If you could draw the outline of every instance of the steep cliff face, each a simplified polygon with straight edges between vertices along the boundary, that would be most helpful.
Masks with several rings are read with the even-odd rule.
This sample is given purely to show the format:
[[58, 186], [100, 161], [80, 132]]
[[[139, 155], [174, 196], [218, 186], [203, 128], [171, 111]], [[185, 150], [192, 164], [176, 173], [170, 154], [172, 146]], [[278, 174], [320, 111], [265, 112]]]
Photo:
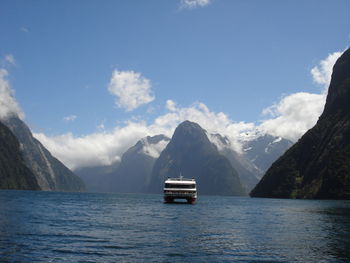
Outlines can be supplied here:
[[39, 190], [39, 186], [35, 177], [33, 173], [26, 166], [21, 153], [20, 149], [20, 145], [18, 141], [15, 136], [4, 124], [0, 122], [0, 189], [6, 189], [29, 190]]
[[149, 191], [156, 193], [161, 192], [165, 177], [178, 177], [180, 174], [185, 177], [197, 179], [198, 189], [199, 194], [224, 195], [244, 195], [245, 193], [236, 171], [232, 167], [228, 159], [219, 153], [217, 149], [209, 140], [204, 130], [196, 123], [185, 121], [177, 127], [171, 140], [160, 156], [157, 160], [153, 168]]
[[251, 196], [256, 197], [300, 198], [337, 199], [350, 199], [350, 48], [338, 59], [334, 67], [325, 107], [324, 111], [320, 117], [316, 125], [306, 133], [303, 137], [272, 165], [258, 185], [251, 191]]
[[10, 117], [3, 122], [6, 124], [17, 138], [20, 143], [26, 165], [32, 172], [35, 176], [41, 190], [52, 191], [85, 191], [85, 186], [83, 181], [65, 166], [61, 162], [51, 155], [49, 151], [37, 140], [33, 137], [31, 132], [24, 122], [17, 117]]

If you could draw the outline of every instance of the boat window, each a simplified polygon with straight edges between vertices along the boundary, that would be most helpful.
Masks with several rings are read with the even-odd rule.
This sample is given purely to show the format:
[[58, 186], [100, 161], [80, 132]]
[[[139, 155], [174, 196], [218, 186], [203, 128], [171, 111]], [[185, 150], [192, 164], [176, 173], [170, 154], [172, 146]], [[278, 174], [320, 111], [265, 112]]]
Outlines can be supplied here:
[[165, 188], [186, 188], [184, 189], [196, 188], [196, 185], [194, 184], [174, 184], [166, 183], [165, 186]]

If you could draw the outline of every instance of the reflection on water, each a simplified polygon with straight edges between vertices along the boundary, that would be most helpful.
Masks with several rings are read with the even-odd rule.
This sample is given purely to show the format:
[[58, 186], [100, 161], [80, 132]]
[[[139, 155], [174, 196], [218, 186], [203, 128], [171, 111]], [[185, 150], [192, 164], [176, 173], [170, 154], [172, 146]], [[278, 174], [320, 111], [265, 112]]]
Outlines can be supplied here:
[[346, 201], [327, 201], [260, 199], [229, 197], [201, 196], [196, 205], [167, 205], [162, 203], [162, 197], [157, 195], [56, 193], [21, 191], [0, 191], [0, 262], [159, 262], [350, 262], [350, 203]]

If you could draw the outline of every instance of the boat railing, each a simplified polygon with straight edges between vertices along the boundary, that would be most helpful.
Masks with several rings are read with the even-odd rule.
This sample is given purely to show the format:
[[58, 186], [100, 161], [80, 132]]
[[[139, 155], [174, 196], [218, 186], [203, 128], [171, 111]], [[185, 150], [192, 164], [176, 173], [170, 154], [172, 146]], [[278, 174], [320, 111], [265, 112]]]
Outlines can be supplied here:
[[191, 178], [178, 177], [180, 178], [173, 178], [167, 177], [167, 180], [180, 181], [195, 181], [195, 179], [193, 178], [189, 179]]

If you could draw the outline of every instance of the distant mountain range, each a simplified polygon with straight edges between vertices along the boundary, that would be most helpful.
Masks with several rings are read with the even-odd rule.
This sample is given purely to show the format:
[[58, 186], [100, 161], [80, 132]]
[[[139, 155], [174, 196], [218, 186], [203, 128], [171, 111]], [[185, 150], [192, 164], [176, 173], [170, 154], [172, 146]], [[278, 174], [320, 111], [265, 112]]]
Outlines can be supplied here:
[[297, 198], [340, 199], [350, 199], [350, 49], [347, 49], [334, 65], [331, 81], [328, 92], [325, 108], [316, 125], [302, 136], [302, 138], [274, 163], [251, 193], [253, 197]]
[[253, 172], [258, 178], [260, 180], [272, 163], [276, 160], [288, 149], [294, 144], [291, 141], [280, 137], [276, 137], [268, 134], [262, 134], [257, 136], [253, 139], [244, 142], [243, 146], [244, 156], [257, 170]]
[[171, 139], [163, 135], [158, 135], [156, 136], [143, 138], [125, 152], [122, 157], [120, 162], [116, 162], [109, 166], [91, 167], [79, 169], [75, 171], [85, 182], [89, 191], [98, 192], [109, 192], [132, 193], [143, 193], [148, 192], [148, 187], [153, 166], [162, 151]]
[[[39, 185], [38, 189], [48, 191], [84, 191], [85, 187], [84, 182], [58, 160], [50, 154], [50, 152], [37, 140], [33, 137], [31, 132], [25, 123], [16, 116], [12, 116], [2, 121], [15, 136], [20, 145], [21, 158], [22, 158], [25, 165], [31, 172], [37, 182], [32, 185]], [[17, 189], [23, 189], [19, 185]], [[38, 187], [32, 187], [36, 189]]]
[[219, 152], [227, 158], [238, 173], [241, 182], [248, 193], [259, 181], [271, 164], [293, 144], [291, 141], [279, 137], [275, 137], [267, 134], [258, 134], [248, 140], [246, 138], [242, 143], [243, 152], [239, 153], [234, 150], [229, 139], [218, 134], [211, 134], [209, 137], [211, 141], [217, 148]]
[[[186, 121], [180, 124], [171, 139], [163, 135], [143, 138], [125, 152], [120, 161], [107, 166], [82, 168], [75, 171], [80, 177], [76, 175], [54, 157], [50, 153], [39, 141], [35, 139], [26, 124], [15, 115], [3, 120], [2, 139], [8, 143], [3, 146], [2, 164], [0, 170], [2, 181], [0, 187], [15, 189], [35, 189], [49, 191], [84, 191], [86, 183], [88, 191], [101, 192], [142, 193], [153, 193], [161, 191], [164, 178], [168, 176], [182, 176], [195, 177], [198, 181], [200, 188], [199, 193], [221, 195], [245, 195], [258, 183], [259, 179], [269, 165], [291, 145], [289, 141], [268, 135], [257, 136], [252, 140], [246, 140], [243, 144], [243, 152], [240, 153], [234, 150], [229, 139], [219, 134], [209, 134], [196, 123]], [[9, 143], [13, 145], [11, 155], [6, 149]], [[17, 163], [17, 169], [11, 168], [11, 163]]]
[[224, 137], [219, 134], [209, 134], [208, 137], [213, 145], [216, 147], [219, 153], [227, 158], [231, 164], [232, 167], [236, 170], [239, 177], [241, 183], [247, 193], [257, 184], [259, 180], [258, 177], [260, 172], [258, 168], [246, 158], [245, 154], [240, 154], [236, 151], [233, 148], [230, 141], [227, 137]]
[[[239, 153], [234, 150], [229, 139], [219, 134], [209, 134], [196, 124], [189, 122], [181, 123], [178, 128], [190, 123], [193, 130], [191, 133], [186, 133], [178, 140], [176, 135], [171, 140], [163, 135], [143, 138], [123, 154], [120, 162], [116, 162], [109, 166], [105, 166], [82, 168], [75, 171], [85, 182], [89, 191], [100, 192], [126, 192], [141, 193], [158, 192], [163, 188], [158, 185], [153, 188], [154, 181], [157, 181], [155, 173], [160, 161], [165, 157], [160, 157], [164, 150], [168, 144], [176, 145], [176, 147], [181, 148], [182, 141], [186, 141], [190, 150], [185, 151], [179, 150], [181, 156], [187, 154], [201, 156], [200, 149], [205, 149], [204, 154], [211, 148], [211, 154], [221, 158], [217, 160], [227, 159], [233, 171], [239, 178], [239, 183], [243, 188], [243, 192], [248, 193], [255, 186], [267, 168], [274, 160], [273, 158], [283, 154], [286, 149], [292, 145], [290, 141], [280, 138], [264, 134], [259, 135], [250, 140], [243, 143], [244, 153]], [[185, 171], [181, 164], [178, 171], [173, 169], [165, 174], [163, 172], [157, 177], [172, 176], [179, 176], [180, 171], [185, 177]], [[192, 176], [188, 173], [186, 176], [194, 177], [196, 169], [204, 169], [205, 161], [194, 166]], [[223, 169], [215, 163], [214, 170], [218, 173], [223, 173]], [[192, 133], [197, 134], [193, 137], [203, 138], [197, 142], [191, 136]], [[225, 160], [224, 167], [228, 166]], [[220, 192], [215, 192], [215, 194], [220, 194]]]

